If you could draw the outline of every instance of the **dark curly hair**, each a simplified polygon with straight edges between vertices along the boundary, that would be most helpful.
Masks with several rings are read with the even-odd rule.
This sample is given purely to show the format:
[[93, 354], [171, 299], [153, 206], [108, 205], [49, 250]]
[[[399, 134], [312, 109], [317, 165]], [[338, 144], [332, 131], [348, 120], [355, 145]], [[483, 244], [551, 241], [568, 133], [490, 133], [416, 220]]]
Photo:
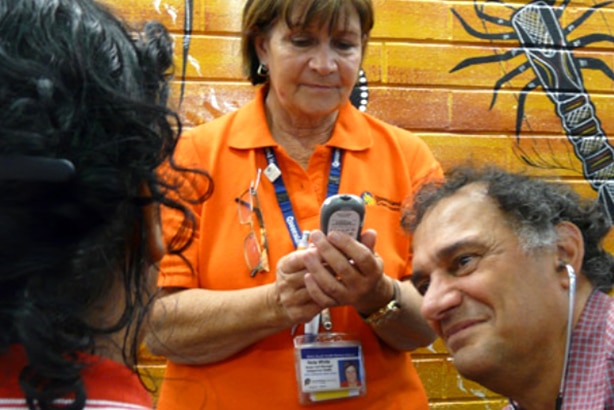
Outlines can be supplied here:
[[[172, 49], [170, 36], [162, 24], [149, 22], [138, 30], [131, 30], [104, 7], [91, 0], [0, 0], [0, 192], [0, 355], [15, 343], [24, 347], [28, 364], [20, 373], [20, 382], [30, 409], [54, 409], [54, 398], [75, 397], [70, 409], [83, 409], [86, 394], [81, 376], [80, 353], [95, 353], [97, 338], [126, 330], [121, 350], [127, 366], [136, 364], [138, 334], [155, 292], [148, 270], [152, 263], [147, 244], [149, 232], [144, 219], [148, 209], [166, 206], [184, 214], [183, 226], [167, 244], [167, 252], [179, 254], [190, 244], [195, 219], [185, 207], [172, 173], [187, 174], [206, 183], [199, 196], [190, 201], [204, 201], [211, 193], [212, 183], [207, 172], [175, 166], [172, 157], [182, 127], [177, 114], [165, 106], [172, 65]], [[93, 320], [97, 308], [116, 293], [119, 286], [122, 312], [111, 324]]]
[[595, 287], [605, 292], [611, 291], [614, 280], [614, 259], [602, 248], [602, 241], [609, 231], [611, 224], [600, 202], [581, 197], [566, 184], [550, 182], [520, 174], [510, 173], [496, 167], [475, 168], [468, 166], [460, 166], [447, 171], [445, 181], [426, 185], [417, 193], [412, 206], [403, 215], [403, 226], [409, 233], [414, 232], [422, 220], [426, 212], [443, 199], [451, 196], [460, 189], [470, 184], [482, 184], [487, 188], [487, 193], [497, 204], [524, 244], [525, 251], [532, 251], [547, 246], [553, 246], [556, 242], [556, 233], [555, 226], [562, 221], [567, 221], [576, 225], [582, 233], [585, 251], [582, 267], [582, 272]]

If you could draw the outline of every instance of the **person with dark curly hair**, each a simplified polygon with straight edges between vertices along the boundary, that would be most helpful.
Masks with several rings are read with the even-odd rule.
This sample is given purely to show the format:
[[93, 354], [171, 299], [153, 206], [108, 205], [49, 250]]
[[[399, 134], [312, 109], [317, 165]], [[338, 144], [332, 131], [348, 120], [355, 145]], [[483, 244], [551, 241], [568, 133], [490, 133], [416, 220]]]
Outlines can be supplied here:
[[[151, 409], [151, 398], [134, 369], [148, 309], [156, 293], [157, 263], [165, 252], [180, 255], [192, 240], [193, 215], [179, 200], [174, 174], [189, 174], [207, 186], [196, 202], [204, 201], [212, 188], [207, 172], [175, 167], [172, 157], [181, 127], [178, 116], [166, 107], [169, 71], [172, 65], [171, 38], [162, 24], [150, 22], [134, 32], [104, 7], [90, 0], [0, 0], [0, 211], [0, 409]], [[165, 244], [160, 231], [159, 206], [171, 207], [183, 215], [183, 229]]]
[[569, 185], [545, 181], [491, 167], [480, 169], [460, 167], [448, 172], [446, 183], [426, 186], [417, 194], [413, 208], [404, 215], [404, 225], [414, 236], [413, 283], [424, 296], [421, 312], [445, 343], [460, 374], [510, 398], [508, 409], [540, 410], [545, 409], [585, 410], [614, 409], [614, 300], [607, 295], [614, 282], [613, 257], [603, 249], [603, 239], [610, 230], [609, 220], [599, 202], [580, 197]]

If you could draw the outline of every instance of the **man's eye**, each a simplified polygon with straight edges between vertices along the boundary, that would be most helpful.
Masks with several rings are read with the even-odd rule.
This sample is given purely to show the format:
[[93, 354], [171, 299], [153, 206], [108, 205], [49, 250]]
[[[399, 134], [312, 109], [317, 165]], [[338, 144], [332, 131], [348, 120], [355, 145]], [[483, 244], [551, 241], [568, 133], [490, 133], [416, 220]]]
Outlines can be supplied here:
[[472, 255], [462, 255], [455, 259], [452, 271], [453, 271], [456, 276], [467, 274], [474, 270], [475, 267], [479, 260], [478, 255], [470, 254]]
[[429, 287], [430, 283], [430, 279], [426, 278], [421, 278], [423, 279], [412, 280], [413, 283], [418, 292], [423, 296], [425, 295]]
[[474, 256], [467, 255], [465, 255], [458, 258], [458, 265], [460, 266], [464, 266], [470, 263], [473, 257]]

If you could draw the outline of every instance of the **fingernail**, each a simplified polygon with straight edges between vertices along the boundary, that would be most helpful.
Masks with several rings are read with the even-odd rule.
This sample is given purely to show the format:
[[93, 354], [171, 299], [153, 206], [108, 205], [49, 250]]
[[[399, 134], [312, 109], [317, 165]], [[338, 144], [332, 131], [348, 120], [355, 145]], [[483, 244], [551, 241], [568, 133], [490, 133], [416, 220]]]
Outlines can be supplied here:
[[320, 241], [324, 239], [324, 236], [322, 232], [318, 230], [314, 230], [311, 234], [311, 238], [312, 242], [315, 242]]
[[333, 231], [329, 233], [329, 238], [332, 242], [336, 242], [341, 240], [342, 236], [339, 232], [335, 231]]

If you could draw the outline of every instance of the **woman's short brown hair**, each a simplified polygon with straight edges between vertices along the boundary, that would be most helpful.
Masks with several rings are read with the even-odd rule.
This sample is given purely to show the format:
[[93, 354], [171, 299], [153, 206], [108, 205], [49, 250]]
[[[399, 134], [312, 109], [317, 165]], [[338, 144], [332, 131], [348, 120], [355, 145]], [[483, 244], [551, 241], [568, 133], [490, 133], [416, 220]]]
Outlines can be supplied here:
[[[371, 0], [247, 0], [243, 10], [241, 44], [243, 65], [244, 72], [253, 85], [263, 83], [267, 80], [257, 73], [260, 62], [255, 47], [255, 38], [259, 35], [267, 32], [278, 20], [283, 19], [289, 27], [306, 27], [315, 21], [323, 25], [328, 22], [330, 31], [337, 24], [344, 8], [349, 6], [354, 8], [357, 12], [360, 20], [362, 35], [368, 36], [374, 24], [374, 13]], [[292, 20], [300, 6], [297, 20]]]

